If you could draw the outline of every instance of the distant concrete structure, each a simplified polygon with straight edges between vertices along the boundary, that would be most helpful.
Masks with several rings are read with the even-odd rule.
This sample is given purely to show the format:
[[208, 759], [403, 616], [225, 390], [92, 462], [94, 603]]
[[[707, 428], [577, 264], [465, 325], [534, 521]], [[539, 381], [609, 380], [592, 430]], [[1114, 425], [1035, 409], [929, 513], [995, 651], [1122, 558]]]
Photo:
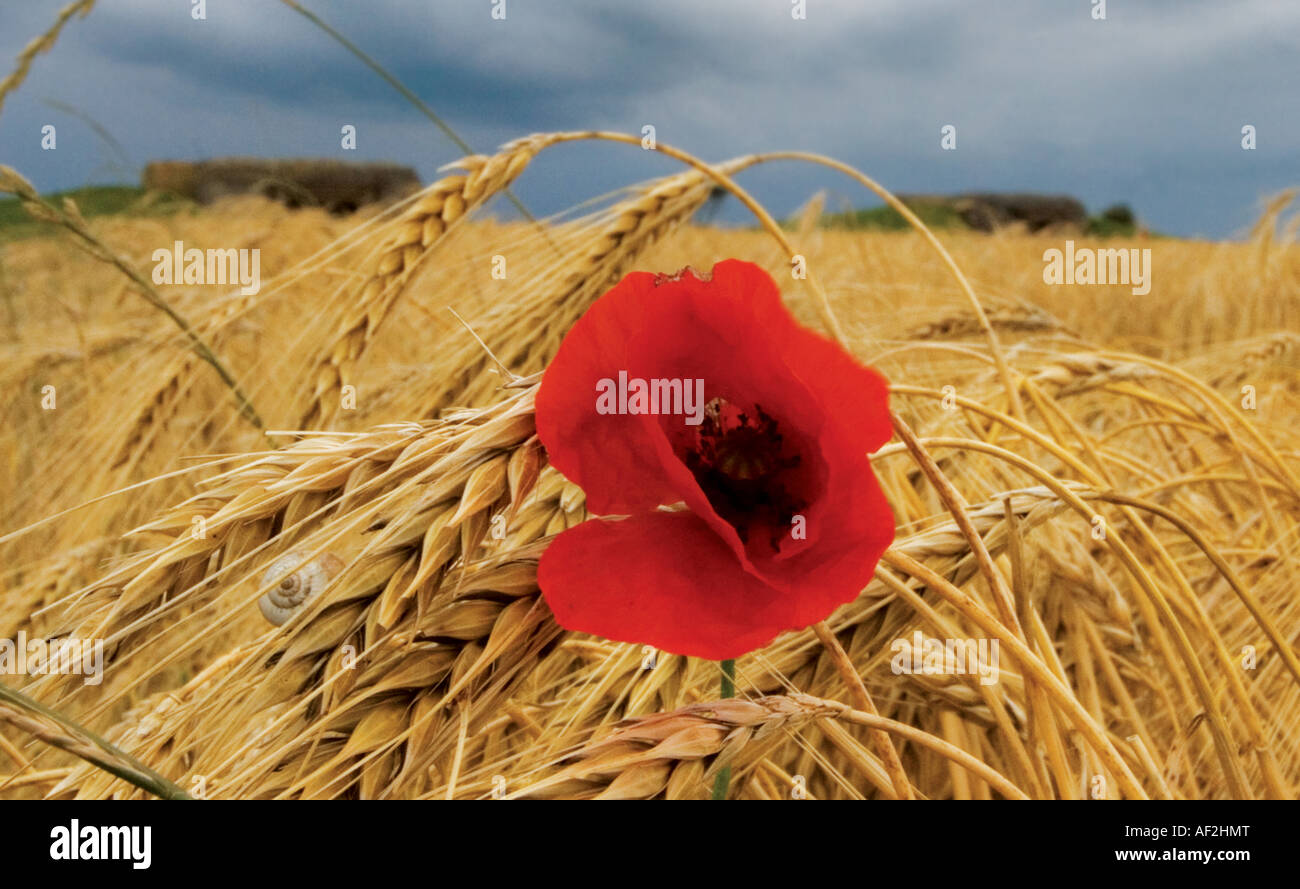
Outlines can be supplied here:
[[357, 163], [326, 159], [217, 158], [203, 161], [157, 161], [146, 164], [141, 183], [146, 189], [172, 192], [206, 205], [223, 196], [242, 194], [260, 194], [291, 207], [318, 206], [336, 214], [349, 213], [371, 203], [391, 203], [420, 189], [420, 180], [412, 168], [390, 163]]
[[1086, 209], [1080, 201], [1067, 195], [1048, 195], [1032, 193], [967, 193], [950, 196], [936, 195], [899, 195], [900, 199], [910, 206], [936, 206], [951, 207], [971, 229], [987, 232], [1021, 223], [1030, 232], [1056, 227], [1086, 228], [1088, 221]]

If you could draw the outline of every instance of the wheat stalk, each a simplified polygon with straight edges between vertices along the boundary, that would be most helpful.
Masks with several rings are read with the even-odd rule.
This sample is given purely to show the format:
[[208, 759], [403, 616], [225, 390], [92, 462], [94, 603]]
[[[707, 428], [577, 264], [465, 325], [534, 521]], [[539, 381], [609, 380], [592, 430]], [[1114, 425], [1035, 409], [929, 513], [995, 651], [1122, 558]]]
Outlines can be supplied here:
[[[713, 181], [697, 171], [661, 178], [610, 209], [610, 221], [594, 232], [567, 263], [558, 286], [537, 288], [519, 302], [497, 308], [485, 319], [477, 333], [494, 351], [490, 356], [472, 342], [463, 342], [446, 361], [453, 371], [433, 381], [436, 388], [422, 399], [421, 414], [432, 415], [453, 404], [480, 404], [488, 400], [501, 381], [485, 371], [489, 361], [497, 360], [514, 374], [526, 375], [541, 371], [569, 329], [590, 305], [625, 273], [638, 255], [692, 216], [711, 197]], [[735, 173], [758, 160], [747, 156], [719, 166], [727, 173]]]
[[540, 134], [506, 144], [499, 153], [491, 157], [476, 155], [464, 158], [452, 166], [464, 171], [447, 176], [426, 188], [386, 230], [383, 243], [371, 260], [363, 283], [357, 288], [337, 333], [318, 350], [321, 358], [316, 361], [310, 401], [299, 427], [314, 428], [327, 423], [338, 413], [341, 389], [353, 379], [353, 369], [413, 273], [449, 229], [463, 217], [514, 181], [537, 153], [549, 145], [564, 138], [564, 134]]
[[713, 774], [729, 766], [737, 777], [791, 733], [816, 720], [833, 718], [896, 734], [935, 750], [991, 782], [1008, 798], [1026, 798], [1022, 791], [982, 762], [941, 739], [902, 723], [853, 709], [841, 703], [802, 693], [745, 700], [731, 699], [706, 701], [674, 711], [625, 720], [598, 740], [590, 742], [565, 759], [569, 761], [558, 772], [509, 794], [508, 798], [643, 799], [665, 793], [668, 798], [702, 798]]
[[51, 27], [43, 34], [31, 40], [18, 56], [15, 68], [0, 84], [0, 110], [2, 110], [6, 97], [23, 83], [36, 56], [53, 48], [65, 24], [76, 14], [84, 18], [92, 11], [95, 0], [76, 0], [61, 9]]
[[[1077, 337], [1076, 333], [1060, 321], [1037, 307], [1013, 305], [1009, 306], [991, 306], [986, 308], [986, 321], [995, 328], [1019, 332], [1059, 332], [1072, 337]], [[908, 340], [946, 339], [984, 334], [983, 322], [973, 313], [965, 312], [947, 316], [939, 320], [914, 328], [905, 335]]]

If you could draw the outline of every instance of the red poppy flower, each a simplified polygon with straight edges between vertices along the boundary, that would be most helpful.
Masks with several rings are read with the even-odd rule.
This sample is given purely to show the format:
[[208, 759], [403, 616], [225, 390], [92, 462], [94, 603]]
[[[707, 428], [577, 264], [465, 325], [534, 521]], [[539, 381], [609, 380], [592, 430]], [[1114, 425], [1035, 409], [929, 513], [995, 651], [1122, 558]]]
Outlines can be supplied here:
[[570, 331], [544, 375], [536, 399], [536, 427], [553, 466], [585, 491], [588, 510], [600, 516], [561, 533], [541, 557], [538, 583], [559, 624], [569, 629], [715, 660], [731, 658], [766, 644], [781, 632], [814, 624], [857, 596], [870, 580], [877, 561], [894, 537], [894, 520], [867, 457], [891, 437], [887, 382], [831, 341], [796, 324], [771, 278], [754, 264], [727, 259], [702, 278], [690, 269], [671, 277], [632, 272], [592, 306]]

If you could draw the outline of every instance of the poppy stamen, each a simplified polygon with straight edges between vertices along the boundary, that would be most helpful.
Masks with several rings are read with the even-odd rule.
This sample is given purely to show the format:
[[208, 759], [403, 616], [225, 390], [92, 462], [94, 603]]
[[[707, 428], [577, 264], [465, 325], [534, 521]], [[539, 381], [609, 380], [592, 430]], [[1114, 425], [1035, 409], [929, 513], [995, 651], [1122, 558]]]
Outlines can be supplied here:
[[786, 473], [802, 464], [801, 454], [791, 450], [780, 430], [780, 423], [755, 404], [751, 412], [739, 409], [719, 397], [707, 403], [703, 422], [697, 430], [694, 448], [685, 454], [685, 461], [710, 503], [722, 518], [735, 528], [742, 542], [749, 546], [753, 529], [762, 527], [769, 531], [768, 542], [773, 550], [777, 549], [795, 514], [806, 507], [807, 503], [790, 492], [786, 483]]

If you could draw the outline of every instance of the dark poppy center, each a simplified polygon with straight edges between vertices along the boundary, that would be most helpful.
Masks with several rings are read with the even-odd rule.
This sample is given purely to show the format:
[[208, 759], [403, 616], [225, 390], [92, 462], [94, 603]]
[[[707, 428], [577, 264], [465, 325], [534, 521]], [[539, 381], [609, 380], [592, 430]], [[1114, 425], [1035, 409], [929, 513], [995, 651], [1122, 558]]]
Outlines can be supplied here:
[[714, 398], [706, 407], [703, 420], [697, 430], [694, 447], [684, 455], [685, 462], [716, 512], [734, 527], [747, 549], [760, 548], [778, 550], [783, 539], [790, 534], [794, 517], [808, 505], [798, 493], [794, 477], [802, 462], [797, 446], [784, 435], [779, 422], [757, 405], [743, 410], [720, 398]]

